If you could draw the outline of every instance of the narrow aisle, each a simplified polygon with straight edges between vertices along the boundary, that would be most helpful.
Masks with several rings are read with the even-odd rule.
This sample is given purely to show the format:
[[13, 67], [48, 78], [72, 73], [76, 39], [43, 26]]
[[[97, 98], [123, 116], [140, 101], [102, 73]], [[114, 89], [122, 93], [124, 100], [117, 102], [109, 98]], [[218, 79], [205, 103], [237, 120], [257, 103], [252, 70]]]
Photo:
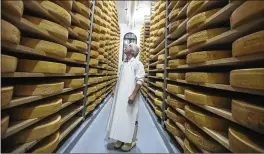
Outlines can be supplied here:
[[[110, 99], [107, 103], [96, 118], [92, 123], [90, 127], [88, 128], [75, 145], [69, 152], [72, 153], [112, 153], [121, 152], [118, 150], [107, 150], [107, 142], [105, 141], [106, 133], [106, 129], [109, 112], [111, 107], [112, 99]], [[157, 129], [154, 124], [148, 111], [143, 101], [141, 100], [140, 108], [139, 113], [139, 120], [138, 137], [137, 146], [130, 152], [137, 153], [168, 153], [168, 150], [165, 145]]]

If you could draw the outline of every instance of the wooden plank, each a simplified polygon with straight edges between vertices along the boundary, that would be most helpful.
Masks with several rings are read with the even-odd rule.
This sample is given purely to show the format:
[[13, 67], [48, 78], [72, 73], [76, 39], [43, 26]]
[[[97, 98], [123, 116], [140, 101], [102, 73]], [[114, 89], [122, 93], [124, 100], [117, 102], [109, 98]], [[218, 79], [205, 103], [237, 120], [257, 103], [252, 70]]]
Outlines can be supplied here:
[[60, 131], [60, 135], [59, 142], [60, 142], [74, 129], [83, 119], [83, 117], [74, 117], [72, 118], [66, 123], [61, 127], [59, 131]]
[[155, 54], [161, 52], [159, 51], [163, 51], [161, 50], [165, 48], [165, 39], [153, 50], [152, 54]]
[[149, 72], [163, 72], [165, 70], [154, 69], [153, 70], [149, 70]]
[[71, 112], [64, 117], [62, 117], [61, 121], [61, 125], [62, 125], [75, 115], [79, 112], [85, 107], [82, 106], [75, 106], [77, 107], [73, 107], [71, 108], [75, 111]]
[[13, 149], [10, 153], [25, 153], [27, 151], [39, 142], [41, 140], [36, 140], [34, 141], [20, 145], [18, 145], [15, 149], [14, 147], [14, 151]]
[[189, 37], [189, 34], [185, 33], [187, 34], [185, 34], [178, 39], [169, 44], [168, 47], [169, 48], [174, 46], [183, 44], [187, 42], [187, 38]]
[[16, 72], [12, 73], [2, 73], [2, 78], [20, 78], [35, 77], [71, 77], [84, 76], [87, 74], [79, 74], [63, 73], [38, 73], [22, 72]]
[[183, 124], [176, 122], [176, 125], [180, 128], [183, 133], [185, 133], [185, 128]]
[[182, 148], [183, 150], [184, 148], [184, 143], [182, 139], [176, 136], [174, 136], [174, 137], [179, 144]]
[[169, 39], [174, 39], [178, 38], [184, 34], [185, 32], [186, 34], [186, 29], [187, 23], [189, 19], [185, 19], [176, 29], [176, 30], [169, 35], [168, 36]]
[[165, 49], [162, 50], [155, 55], [151, 58], [149, 59], [152, 61], [154, 61], [158, 59], [158, 56], [165, 53]]

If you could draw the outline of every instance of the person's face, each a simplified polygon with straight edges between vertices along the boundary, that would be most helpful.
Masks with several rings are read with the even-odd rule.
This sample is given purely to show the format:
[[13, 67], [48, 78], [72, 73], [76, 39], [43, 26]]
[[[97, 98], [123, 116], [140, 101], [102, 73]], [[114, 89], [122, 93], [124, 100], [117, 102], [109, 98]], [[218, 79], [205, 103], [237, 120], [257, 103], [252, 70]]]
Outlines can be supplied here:
[[132, 47], [128, 46], [126, 46], [124, 53], [127, 55], [131, 55], [132, 53]]

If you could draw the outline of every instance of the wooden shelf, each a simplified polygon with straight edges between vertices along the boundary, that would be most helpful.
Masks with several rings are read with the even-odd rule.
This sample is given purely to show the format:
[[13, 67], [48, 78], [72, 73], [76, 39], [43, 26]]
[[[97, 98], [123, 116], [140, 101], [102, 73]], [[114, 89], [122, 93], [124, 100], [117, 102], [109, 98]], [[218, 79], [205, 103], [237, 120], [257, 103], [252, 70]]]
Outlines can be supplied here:
[[74, 111], [70, 113], [63, 117], [62, 115], [61, 124], [62, 125], [70, 119], [84, 108], [83, 106], [73, 106], [75, 107], [71, 107]]
[[165, 79], [157, 77], [155, 76], [149, 76], [149, 78], [156, 79], [163, 80]]
[[178, 136], [174, 136], [174, 137], [181, 147], [183, 150], [184, 148], [184, 144], [183, 140], [179, 137]]
[[165, 70], [154, 69], [153, 70], [149, 70], [149, 72], [163, 72]]
[[186, 29], [187, 23], [189, 19], [185, 19], [176, 29], [175, 31], [168, 35], [169, 40], [170, 39], [174, 39], [178, 38], [183, 35], [186, 31]]
[[22, 72], [16, 72], [12, 73], [2, 73], [2, 78], [20, 78], [35, 77], [73, 77], [84, 76], [87, 74], [79, 74], [63, 73], [38, 73]]

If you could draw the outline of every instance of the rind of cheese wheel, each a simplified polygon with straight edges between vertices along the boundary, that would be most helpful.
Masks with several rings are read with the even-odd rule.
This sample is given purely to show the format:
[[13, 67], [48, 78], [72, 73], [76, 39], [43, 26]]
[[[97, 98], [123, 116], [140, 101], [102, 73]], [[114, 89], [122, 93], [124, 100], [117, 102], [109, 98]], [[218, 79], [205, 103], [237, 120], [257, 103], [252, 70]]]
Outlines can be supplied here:
[[44, 73], [65, 73], [66, 71], [66, 65], [64, 64], [52, 62], [45, 61], [33, 60], [19, 59], [18, 64], [17, 71], [23, 72], [27, 72]]
[[85, 68], [83, 67], [73, 67], [67, 66], [66, 72], [69, 73], [73, 73], [84, 74], [85, 72]]
[[264, 151], [264, 141], [262, 137], [258, 134], [251, 131], [245, 129], [241, 127], [230, 127], [229, 129], [229, 133], [228, 135], [230, 148], [232, 152], [237, 153], [263, 153]]
[[184, 153], [201, 153], [201, 151], [192, 143], [186, 138], [184, 140]]
[[58, 111], [61, 107], [62, 103], [62, 99], [57, 99], [53, 100], [50, 100], [35, 104], [30, 104], [26, 106], [19, 106], [12, 109], [12, 111], [14, 112], [10, 113], [10, 117], [15, 120], [24, 120], [38, 118], [45, 117], [54, 113]]
[[9, 122], [9, 116], [5, 114], [2, 114], [1, 117], [1, 136], [3, 137], [5, 134], [8, 128]]
[[102, 16], [102, 10], [97, 6], [95, 6], [94, 9], [94, 14], [99, 15], [97, 16]]
[[185, 79], [187, 82], [204, 83], [221, 84], [229, 84], [229, 73], [215, 73], [199, 72], [187, 72], [185, 75]]
[[160, 70], [164, 69], [164, 64], [158, 64], [157, 63], [156, 68]]
[[158, 90], [156, 90], [155, 93], [156, 96], [162, 97], [163, 96], [163, 92], [162, 92]]
[[77, 13], [74, 13], [73, 11], [73, 13], [75, 17], [80, 23], [81, 28], [88, 29], [89, 29], [90, 25], [90, 20], [82, 15]]
[[185, 125], [185, 134], [188, 139], [197, 146], [201, 148], [202, 149], [206, 150], [210, 152], [220, 153], [223, 152], [227, 152], [227, 150], [220, 144], [215, 140], [206, 134], [201, 130], [200, 129], [189, 122], [186, 122]]
[[174, 99], [170, 96], [167, 96], [167, 101], [168, 105], [169, 105], [175, 109], [177, 108], [184, 109], [184, 107], [186, 103], [182, 101]]
[[214, 95], [203, 93], [190, 90], [185, 90], [184, 95], [185, 95], [185, 99], [189, 102], [193, 103], [194, 104], [202, 105], [206, 105], [214, 107], [225, 108], [230, 108], [231, 100], [230, 98]]
[[251, 89], [256, 89], [263, 90], [264, 88], [264, 68], [254, 68], [250, 69], [240, 69], [231, 71], [230, 76], [230, 85], [234, 87], [246, 88]]
[[204, 127], [218, 131], [225, 132], [228, 130], [229, 125], [228, 121], [220, 117], [215, 115], [215, 114], [210, 113], [200, 109], [197, 107], [193, 107], [186, 105], [185, 108], [185, 114], [188, 119], [197, 125], [201, 127]]
[[232, 14], [230, 18], [230, 25], [232, 29], [236, 28], [246, 23], [248, 23], [259, 18], [263, 17], [264, 9], [264, 2], [262, 1], [246, 1], [237, 8]]
[[165, 54], [162, 54], [158, 56], [158, 60], [160, 61], [163, 61], [165, 58]]
[[193, 16], [195, 11], [203, 4], [204, 4], [204, 1], [191, 1], [188, 6], [187, 9], [187, 17], [189, 17]]
[[171, 68], [177, 68], [178, 66], [186, 64], [186, 60], [184, 59], [177, 59], [173, 60], [169, 60], [168, 62], [168, 66]]
[[86, 30], [82, 28], [75, 26], [71, 26], [71, 28], [73, 31], [74, 32], [78, 34], [78, 38], [82, 40], [83, 41], [87, 41], [89, 34], [90, 33]]
[[101, 26], [95, 23], [93, 23], [93, 31], [99, 33], [101, 32]]
[[198, 14], [192, 17], [187, 23], [187, 30], [188, 32], [195, 29], [196, 28], [197, 28], [202, 25], [202, 24], [206, 22], [206, 20], [210, 18], [213, 15], [221, 9], [219, 7], [218, 9], [214, 9], [204, 12]]
[[99, 52], [94, 50], [91, 50], [90, 52], [90, 56], [93, 58], [97, 58], [99, 54]]
[[87, 94], [88, 95], [92, 94], [94, 92], [98, 90], [96, 89], [100, 89], [95, 86], [91, 86], [93, 87], [88, 87]]
[[83, 50], [87, 50], [88, 48], [88, 47], [87, 43], [77, 40], [68, 39], [68, 43], [69, 43], [73, 46], [74, 46], [79, 49]]
[[80, 13], [84, 16], [88, 18], [90, 17], [90, 9], [80, 2], [76, 1], [73, 2], [74, 4], [75, 5], [79, 8], [81, 12], [78, 13]]
[[173, 136], [182, 137], [180, 138], [184, 137], [184, 133], [169, 119], [167, 119], [165, 123], [167, 131], [168, 130]]
[[155, 109], [155, 113], [158, 117], [162, 118], [162, 113], [160, 109], [156, 108]]
[[202, 43], [205, 42], [210, 39], [228, 31], [228, 28], [217, 28], [213, 29], [210, 29], [201, 31], [191, 35], [192, 36], [188, 37], [187, 42], [187, 47], [189, 48]]
[[23, 2], [22, 0], [9, 0], [7, 1], [2, 1], [2, 6], [3, 10], [5, 10], [10, 14], [12, 14], [19, 17], [22, 17], [24, 11], [24, 7]]
[[92, 41], [91, 44], [91, 48], [94, 50], [98, 50], [100, 47], [100, 43], [98, 42]]
[[68, 37], [69, 33], [67, 29], [60, 25], [50, 21], [43, 19], [31, 16], [25, 15], [23, 17], [30, 22], [36, 25], [39, 29], [47, 31], [51, 36], [61, 40], [66, 41], [68, 40]]
[[15, 72], [17, 68], [18, 59], [15, 57], [7, 55], [1, 54], [1, 72], [4, 73], [11, 72]]
[[99, 60], [104, 60], [104, 56], [102, 55], [100, 55], [96, 58]]
[[89, 68], [88, 74], [90, 75], [97, 74], [98, 73], [98, 69], [93, 68]]
[[66, 94], [59, 96], [62, 98], [63, 102], [74, 102], [78, 100], [79, 100], [84, 97], [83, 92], [81, 91], [78, 92]]
[[20, 33], [19, 29], [10, 23], [2, 19], [1, 20], [1, 29], [2, 31], [1, 36], [1, 40], [4, 41], [11, 42], [9, 43], [19, 44], [20, 42], [21, 33]]
[[179, 13], [180, 12], [182, 8], [175, 8], [177, 9], [173, 9], [170, 13], [169, 16], [169, 20], [170, 22], [174, 20], [174, 18], [176, 18]]
[[73, 1], [71, 0], [62, 0], [64, 1], [60, 0], [55, 0], [54, 2], [64, 8], [65, 10], [70, 11], [72, 10]]
[[185, 78], [185, 73], [168, 73], [168, 78], [171, 80], [184, 80]]
[[[99, 48], [98, 51], [100, 54], [104, 54], [104, 49], [103, 48]], [[107, 52], [107, 54], [108, 54], [108, 53]]]
[[42, 140], [36, 145], [33, 147], [32, 152], [33, 153], [52, 153], [57, 147], [57, 146], [59, 143], [60, 134], [59, 131], [55, 133], [54, 133], [51, 135], [47, 137]]
[[8, 143], [12, 144], [10, 145], [17, 144], [21, 144], [31, 142], [35, 140], [41, 139], [52, 134], [58, 130], [60, 128], [61, 124], [61, 116], [59, 115], [55, 115], [51, 117], [49, 117], [25, 129], [13, 135], [8, 138]]
[[154, 101], [155, 104], [161, 108], [162, 108], [162, 103], [157, 97]]
[[1, 87], [1, 107], [5, 106], [9, 104], [11, 100], [13, 95], [13, 91], [14, 87], [12, 86], [9, 86], [5, 87]]
[[67, 48], [65, 46], [55, 43], [43, 40], [36, 39], [23, 37], [22, 36], [20, 44], [30, 48], [45, 52], [48, 55], [52, 55], [64, 58], [65, 57], [66, 57], [67, 52]]
[[160, 78], [164, 78], [164, 74], [162, 73], [156, 73], [156, 77]]
[[156, 86], [161, 87], [159, 88], [163, 88], [163, 82], [156, 81]]
[[94, 15], [94, 23], [99, 24], [97, 25], [101, 25], [101, 20], [103, 19], [99, 18], [101, 17], [95, 14]]
[[41, 6], [47, 10], [59, 20], [64, 22], [62, 23], [65, 23], [65, 26], [70, 26], [71, 24], [71, 16], [65, 9], [54, 3], [50, 1], [41, 1], [39, 2]]
[[239, 39], [234, 42], [233, 41], [232, 48], [232, 55], [236, 57], [247, 55], [260, 53], [264, 53], [264, 30], [257, 32], [246, 36]]
[[184, 88], [180, 86], [169, 84], [167, 84], [167, 90], [173, 94], [177, 95], [178, 94], [183, 94], [184, 92]]
[[84, 78], [76, 78], [74, 79], [63, 79], [59, 81], [65, 82], [64, 83], [64, 87], [67, 88], [78, 88], [83, 86], [84, 82]]
[[24, 85], [15, 85], [14, 88], [14, 95], [17, 96], [35, 96], [48, 95], [61, 92], [63, 90], [64, 84], [63, 82], [55, 82], [51, 83], [42, 83], [38, 84]]
[[178, 112], [174, 112], [172, 109], [172, 108], [169, 107], [166, 111], [166, 113], [167, 117], [173, 121], [175, 124], [176, 122], [184, 124], [186, 120], [185, 117], [184, 117], [180, 114]]
[[249, 102], [236, 100], [232, 100], [232, 116], [236, 121], [237, 122], [245, 126], [249, 127], [254, 130], [263, 134], [264, 134], [264, 122], [263, 124], [264, 118], [264, 107], [260, 105], [256, 104], [253, 104]]
[[92, 102], [96, 100], [96, 95], [94, 93], [93, 95], [89, 95], [87, 98], [86, 105], [88, 105], [92, 103]]
[[72, 52], [67, 52], [67, 56], [66, 57], [73, 60], [83, 62], [87, 61], [86, 60], [86, 55], [80, 53]]
[[100, 41], [100, 34], [96, 33], [97, 32], [92, 32], [92, 40], [95, 41]]
[[184, 21], [184, 19], [180, 19], [180, 20], [175, 21], [170, 24], [169, 29], [169, 34], [170, 34], [175, 31], [180, 24]]
[[220, 50], [216, 50], [214, 51], [206, 51], [196, 52], [188, 54], [186, 60], [188, 65], [189, 64], [200, 63], [209, 61], [214, 60], [226, 58], [231, 57], [231, 53], [230, 51]]

